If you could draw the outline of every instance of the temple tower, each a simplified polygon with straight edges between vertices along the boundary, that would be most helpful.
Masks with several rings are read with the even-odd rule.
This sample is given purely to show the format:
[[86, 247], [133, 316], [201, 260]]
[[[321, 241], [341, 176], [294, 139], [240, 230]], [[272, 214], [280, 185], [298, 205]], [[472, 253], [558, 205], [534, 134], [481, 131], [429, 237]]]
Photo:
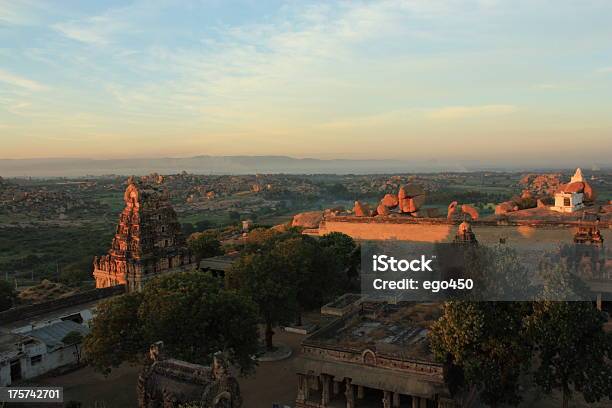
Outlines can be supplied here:
[[181, 232], [177, 216], [168, 199], [166, 192], [158, 185], [140, 185], [131, 180], [124, 194], [125, 207], [120, 215], [115, 235], [107, 255], [94, 258], [93, 273], [98, 288], [126, 284], [128, 292], [141, 290], [145, 281], [161, 273], [191, 269], [195, 268], [194, 258], [186, 246], [184, 237]]

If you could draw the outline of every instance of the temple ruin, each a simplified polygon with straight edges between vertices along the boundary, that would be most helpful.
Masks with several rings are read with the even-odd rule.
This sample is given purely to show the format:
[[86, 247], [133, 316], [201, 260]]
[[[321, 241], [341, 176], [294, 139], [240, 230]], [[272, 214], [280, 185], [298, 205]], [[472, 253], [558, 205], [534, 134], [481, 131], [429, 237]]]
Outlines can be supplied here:
[[435, 314], [435, 305], [390, 304], [383, 302], [363, 301], [359, 296], [338, 318], [303, 341], [301, 355], [296, 362], [298, 381], [296, 408], [357, 407], [373, 407], [454, 408], [459, 406], [452, 397], [444, 381], [444, 365], [435, 362], [428, 346], [426, 323], [413, 321], [413, 315], [422, 314], [428, 316]]
[[163, 341], [151, 345], [149, 356], [150, 364], [144, 367], [139, 376], [137, 390], [139, 408], [173, 408], [181, 406], [204, 408], [239, 408], [243, 405], [238, 382], [235, 377], [230, 375], [228, 362], [222, 353], [215, 353], [212, 366], [204, 366], [166, 357], [163, 350]]
[[194, 258], [187, 247], [175, 212], [171, 205], [166, 192], [160, 185], [140, 184], [130, 179], [124, 194], [125, 207], [120, 215], [115, 235], [107, 255], [95, 257], [93, 263], [93, 274], [98, 288], [120, 285], [126, 285], [128, 291], [140, 291], [147, 280], [162, 273], [192, 269], [196, 266]]

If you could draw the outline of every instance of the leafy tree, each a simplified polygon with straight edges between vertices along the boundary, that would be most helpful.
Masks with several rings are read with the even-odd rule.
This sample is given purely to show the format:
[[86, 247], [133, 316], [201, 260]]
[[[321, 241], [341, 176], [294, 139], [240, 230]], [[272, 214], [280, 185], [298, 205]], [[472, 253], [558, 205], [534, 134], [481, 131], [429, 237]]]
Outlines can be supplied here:
[[520, 376], [528, 367], [530, 360], [530, 347], [521, 331], [523, 318], [528, 312], [528, 304], [516, 302], [483, 302], [449, 301], [444, 304], [442, 317], [432, 325], [429, 335], [430, 346], [437, 360], [446, 364], [446, 381], [453, 392], [463, 391], [472, 396], [479, 394], [483, 402], [491, 406], [505, 403], [515, 405], [520, 402], [519, 384]]
[[612, 335], [603, 331], [603, 325], [607, 320], [605, 313], [599, 311], [589, 302], [568, 302], [540, 301], [535, 304], [533, 315], [528, 318], [526, 323], [529, 337], [538, 353], [538, 363], [534, 375], [535, 382], [548, 393], [555, 389], [560, 389], [563, 394], [563, 408], [567, 407], [574, 391], [581, 392], [586, 402], [591, 403], [606, 398], [612, 399], [612, 367], [609, 362], [612, 357]]
[[332, 248], [322, 248], [317, 240], [304, 235], [290, 236], [286, 239], [278, 242], [271, 252], [272, 255], [278, 257], [285, 268], [286, 273], [294, 277], [293, 283], [296, 291], [296, 325], [302, 325], [302, 312], [320, 306], [340, 294], [347, 285], [346, 266], [340, 253], [336, 253]]
[[207, 274], [199, 272], [185, 272], [160, 276], [147, 284], [141, 293], [126, 294], [99, 304], [96, 315], [93, 320], [90, 334], [84, 339], [84, 353], [95, 368], [106, 373], [123, 362], [139, 362], [151, 343], [160, 340], [164, 342], [166, 350], [174, 357], [200, 364], [209, 364], [214, 351], [222, 350], [227, 352], [231, 363], [239, 367], [244, 374], [254, 367], [253, 355], [258, 351], [257, 312], [254, 303], [241, 294], [224, 289], [218, 280]]
[[63, 344], [74, 346], [75, 350], [75, 355], [77, 359], [77, 364], [80, 364], [81, 358], [81, 352], [80, 345], [83, 341], [83, 337], [81, 333], [77, 331], [71, 331], [66, 334], [62, 340]]
[[142, 353], [146, 348], [148, 343], [143, 337], [141, 326], [138, 316], [138, 310], [142, 300], [142, 293], [129, 293], [100, 302], [97, 306], [95, 316], [91, 323], [90, 332], [83, 341], [83, 352], [88, 362], [97, 370], [107, 375], [114, 368], [118, 367], [123, 362], [139, 362], [142, 358]]
[[17, 295], [13, 287], [9, 282], [4, 280], [0, 280], [0, 311], [8, 310], [12, 307], [17, 297]]
[[348, 277], [356, 277], [358, 274], [358, 269], [360, 262], [360, 253], [354, 240], [348, 235], [338, 232], [332, 232], [321, 237], [318, 242], [323, 249], [333, 254], [339, 263], [340, 266], [345, 268]]
[[249, 235], [246, 247], [241, 258], [226, 275], [227, 286], [237, 288], [252, 298], [258, 305], [261, 316], [266, 325], [265, 334], [266, 348], [273, 349], [273, 327], [278, 324], [288, 323], [293, 315], [298, 326], [302, 324], [302, 312], [321, 305], [344, 292], [348, 285], [347, 273], [348, 264], [353, 262], [356, 247], [352, 239], [343, 234], [331, 234], [321, 242], [290, 228], [282, 232], [272, 229], [255, 229]]
[[163, 276], [149, 283], [143, 290], [143, 299], [139, 308], [138, 316], [147, 344], [162, 340], [167, 351], [174, 357], [195, 363], [210, 364], [212, 355], [219, 350], [225, 351], [231, 363], [239, 366], [243, 373], [249, 372], [254, 366], [253, 356], [258, 352], [257, 308], [255, 304], [243, 295], [233, 291], [224, 289], [221, 282], [209, 275], [199, 272], [189, 272]]
[[217, 237], [215, 233], [205, 232], [207, 233], [203, 233], [197, 234], [188, 241], [188, 245], [191, 250], [196, 258], [196, 262], [199, 263], [199, 261], [205, 258], [211, 257], [223, 254], [223, 252], [221, 248], [221, 244]]
[[288, 270], [280, 257], [266, 251], [267, 252], [246, 254], [239, 259], [226, 274], [226, 285], [230, 288], [236, 288], [249, 297], [258, 305], [260, 314], [265, 324], [265, 345], [268, 350], [275, 350], [272, 339], [274, 334], [273, 327], [278, 324], [288, 323], [297, 311], [297, 288], [293, 271]]

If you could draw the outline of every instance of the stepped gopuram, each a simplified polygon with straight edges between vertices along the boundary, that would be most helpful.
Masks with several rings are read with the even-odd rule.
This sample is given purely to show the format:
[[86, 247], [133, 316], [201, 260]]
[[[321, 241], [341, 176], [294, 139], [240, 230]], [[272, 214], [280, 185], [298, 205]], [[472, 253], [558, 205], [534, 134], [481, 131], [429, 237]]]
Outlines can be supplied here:
[[125, 207], [120, 216], [115, 235], [107, 255], [93, 258], [93, 274], [98, 288], [120, 285], [126, 285], [128, 291], [140, 291], [147, 280], [162, 273], [192, 269], [195, 268], [195, 260], [186, 246], [185, 239], [181, 232], [177, 216], [169, 201], [167, 194], [159, 185], [140, 185], [130, 178], [124, 195]]

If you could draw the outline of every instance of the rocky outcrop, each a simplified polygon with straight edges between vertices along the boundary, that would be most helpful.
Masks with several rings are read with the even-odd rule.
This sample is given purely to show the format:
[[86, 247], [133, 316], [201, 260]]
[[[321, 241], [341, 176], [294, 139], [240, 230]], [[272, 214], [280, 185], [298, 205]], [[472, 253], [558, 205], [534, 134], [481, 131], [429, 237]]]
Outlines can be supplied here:
[[363, 204], [359, 201], [355, 201], [354, 207], [353, 211], [355, 216], [362, 217], [372, 216], [371, 215], [371, 211], [368, 205], [367, 204]]
[[477, 209], [472, 206], [467, 204], [463, 204], [461, 207], [462, 213], [469, 215], [471, 220], [476, 220], [479, 218], [479, 214]]
[[322, 220], [324, 215], [322, 211], [312, 211], [308, 212], [305, 212], [297, 214], [293, 217], [291, 224], [292, 227], [298, 227], [311, 229], [312, 228], [318, 228], [320, 223]]
[[383, 205], [389, 209], [392, 209], [397, 207], [399, 203], [398, 196], [396, 195], [390, 194], [386, 194], [381, 201], [381, 205]]
[[520, 208], [512, 201], [507, 201], [501, 203], [496, 206], [495, 210], [495, 214], [497, 215], [501, 215], [506, 214], [510, 212], [516, 211]]

